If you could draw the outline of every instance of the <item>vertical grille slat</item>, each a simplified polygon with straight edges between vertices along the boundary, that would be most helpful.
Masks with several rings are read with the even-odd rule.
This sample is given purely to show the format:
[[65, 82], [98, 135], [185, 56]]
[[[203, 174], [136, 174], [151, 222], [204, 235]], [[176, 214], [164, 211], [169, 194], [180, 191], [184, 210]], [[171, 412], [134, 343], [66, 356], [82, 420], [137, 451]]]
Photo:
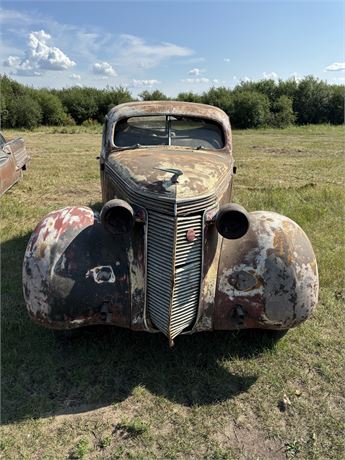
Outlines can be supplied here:
[[[186, 217], [178, 216], [177, 219], [176, 246], [175, 269], [175, 279], [174, 290], [172, 300], [172, 308], [170, 321], [171, 325], [170, 329], [170, 333], [173, 338], [192, 324], [195, 319], [197, 313], [199, 301], [200, 283], [202, 255], [202, 214]], [[188, 241], [187, 236], [188, 229], [193, 229], [195, 237], [195, 241]]]
[[[173, 272], [173, 253], [175, 234], [175, 219], [170, 217], [163, 216], [157, 212], [148, 211], [148, 232], [147, 239], [148, 243], [147, 250], [147, 293], [148, 311], [151, 319], [155, 326], [162, 331], [165, 335], [169, 336], [170, 310], [172, 294]], [[163, 228], [161, 222], [165, 224]]]
[[[171, 218], [153, 211], [148, 210], [147, 278], [147, 298], [149, 315], [154, 325], [172, 340], [181, 332], [192, 324], [196, 317], [199, 303], [201, 269], [202, 261], [202, 213], [192, 216]], [[195, 241], [188, 241], [186, 232], [193, 228], [195, 237]]]

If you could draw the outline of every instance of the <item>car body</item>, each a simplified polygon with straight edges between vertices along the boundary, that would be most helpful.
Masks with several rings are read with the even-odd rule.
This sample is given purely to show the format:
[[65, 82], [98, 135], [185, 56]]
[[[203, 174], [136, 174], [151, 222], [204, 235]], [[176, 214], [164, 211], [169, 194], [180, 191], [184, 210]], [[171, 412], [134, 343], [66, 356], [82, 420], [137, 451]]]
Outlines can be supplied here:
[[57, 329], [68, 329], [93, 324], [109, 324], [140, 331], [161, 332], [167, 336], [171, 345], [177, 335], [203, 331], [251, 328], [285, 330], [295, 326], [310, 316], [317, 303], [318, 293], [318, 274], [316, 260], [311, 244], [302, 229], [287, 217], [268, 211], [247, 212], [241, 206], [231, 203], [232, 187], [235, 170], [232, 152], [231, 128], [228, 116], [218, 108], [201, 104], [168, 101], [156, 102], [130, 102], [113, 108], [107, 115], [103, 130], [100, 166], [103, 206], [100, 214], [85, 207], [68, 207], [51, 213], [40, 222], [29, 241], [24, 260], [23, 273], [24, 296], [31, 319], [43, 325]]
[[20, 137], [13, 140], [7, 141], [0, 132], [0, 197], [22, 177], [22, 172], [27, 169], [30, 158], [26, 150], [24, 140]]

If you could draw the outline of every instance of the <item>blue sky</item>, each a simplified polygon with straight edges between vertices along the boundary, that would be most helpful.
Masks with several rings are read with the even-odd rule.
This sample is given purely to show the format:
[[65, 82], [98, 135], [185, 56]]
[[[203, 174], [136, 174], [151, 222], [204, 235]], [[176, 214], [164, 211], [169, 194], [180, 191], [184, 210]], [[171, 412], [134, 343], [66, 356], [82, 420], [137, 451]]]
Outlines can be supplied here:
[[309, 74], [332, 83], [345, 83], [345, 66], [343, 37], [344, 7], [342, 2], [328, 1], [319, 2], [309, 1], [256, 1], [252, 2], [218, 1], [126, 1], [56, 1], [39, 2], [21, 1], [3, 1], [1, 15], [1, 55], [0, 72], [8, 74], [20, 82], [38, 87], [64, 87], [78, 84], [98, 87], [126, 85], [134, 95], [146, 89], [159, 89], [172, 97], [181, 91], [203, 92], [212, 86], [232, 87], [242, 80], [258, 80], [264, 78], [300, 78]]

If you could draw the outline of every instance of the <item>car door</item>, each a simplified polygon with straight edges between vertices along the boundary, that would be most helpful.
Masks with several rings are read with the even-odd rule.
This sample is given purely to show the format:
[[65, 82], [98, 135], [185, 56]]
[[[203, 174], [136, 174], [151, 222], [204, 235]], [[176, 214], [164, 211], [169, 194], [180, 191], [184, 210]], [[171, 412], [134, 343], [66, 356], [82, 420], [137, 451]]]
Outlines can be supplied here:
[[21, 171], [16, 171], [16, 165], [11, 150], [4, 137], [0, 133], [0, 196], [17, 181]]

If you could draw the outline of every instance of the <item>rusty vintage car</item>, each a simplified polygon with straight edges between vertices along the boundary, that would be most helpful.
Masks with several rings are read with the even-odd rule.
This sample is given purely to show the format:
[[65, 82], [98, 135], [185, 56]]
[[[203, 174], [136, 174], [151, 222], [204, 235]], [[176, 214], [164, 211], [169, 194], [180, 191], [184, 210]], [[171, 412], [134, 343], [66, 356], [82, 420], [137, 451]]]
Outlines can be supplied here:
[[100, 214], [87, 207], [67, 207], [48, 214], [36, 227], [27, 246], [23, 268], [23, 290], [29, 314], [34, 321], [50, 328], [67, 329], [96, 324], [115, 325], [138, 331], [163, 332], [172, 346], [175, 336], [202, 331], [254, 328], [286, 331], [310, 317], [318, 298], [318, 275], [316, 259], [311, 244], [302, 229], [287, 217], [268, 211], [249, 212], [230, 201], [235, 169], [232, 153], [231, 129], [228, 116], [218, 108], [200, 104], [165, 101], [125, 103], [115, 107], [107, 114], [103, 132], [100, 162], [103, 207]]
[[7, 141], [0, 132], [0, 197], [16, 183], [22, 176], [23, 170], [26, 170], [30, 159], [25, 146], [24, 140], [20, 137], [13, 140]]

